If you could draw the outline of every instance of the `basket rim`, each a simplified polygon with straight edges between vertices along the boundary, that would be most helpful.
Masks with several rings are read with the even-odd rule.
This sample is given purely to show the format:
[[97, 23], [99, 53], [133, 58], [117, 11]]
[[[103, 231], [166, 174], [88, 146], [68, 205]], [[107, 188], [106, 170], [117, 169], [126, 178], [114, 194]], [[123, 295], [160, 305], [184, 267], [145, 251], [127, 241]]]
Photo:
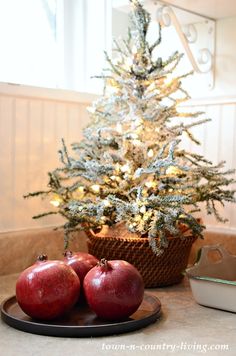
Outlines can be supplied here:
[[[99, 236], [99, 233], [96, 234], [92, 229], [88, 229], [90, 230], [86, 230], [87, 237], [90, 238], [105, 240], [109, 240], [131, 242], [141, 242], [146, 243], [144, 242], [149, 242], [149, 238], [147, 237], [134, 237], [124, 238], [120, 237], [104, 236]], [[166, 238], [169, 240], [179, 240], [181, 241], [193, 238], [193, 239], [197, 239], [197, 236], [189, 233], [180, 237], [176, 237], [171, 235]], [[159, 240], [159, 236], [154, 239]]]

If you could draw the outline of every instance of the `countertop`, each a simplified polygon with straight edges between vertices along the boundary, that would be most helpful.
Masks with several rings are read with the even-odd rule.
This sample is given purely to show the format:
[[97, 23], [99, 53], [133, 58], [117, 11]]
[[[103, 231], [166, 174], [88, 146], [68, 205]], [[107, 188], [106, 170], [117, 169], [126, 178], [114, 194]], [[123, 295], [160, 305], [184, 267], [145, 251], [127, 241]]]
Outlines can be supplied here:
[[[85, 356], [90, 355], [120, 355], [163, 355], [188, 355], [188, 356], [201, 354], [236, 356], [236, 314], [204, 307], [197, 304], [194, 300], [191, 293], [187, 278], [181, 284], [165, 288], [151, 289], [147, 290], [148, 293], [155, 295], [159, 298], [162, 304], [162, 316], [157, 322], [143, 329], [134, 332], [112, 336], [93, 338], [64, 338], [50, 337], [31, 334], [16, 330], [6, 325], [1, 319], [0, 324], [0, 356], [14, 356], [18, 355], [31, 356], [74, 356], [81, 355]], [[14, 294], [14, 290], [17, 274], [0, 277], [0, 301]]]

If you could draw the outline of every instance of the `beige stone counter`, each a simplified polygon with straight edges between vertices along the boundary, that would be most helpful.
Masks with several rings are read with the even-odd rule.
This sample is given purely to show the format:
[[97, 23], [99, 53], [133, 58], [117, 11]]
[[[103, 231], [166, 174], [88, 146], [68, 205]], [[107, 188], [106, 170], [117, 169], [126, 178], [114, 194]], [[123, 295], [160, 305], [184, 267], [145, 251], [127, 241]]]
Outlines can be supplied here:
[[[192, 296], [187, 279], [184, 282], [176, 286], [160, 289], [147, 290], [152, 294], [158, 296], [162, 303], [162, 307], [163, 313], [161, 319], [155, 323], [141, 330], [135, 332], [114, 336], [94, 338], [65, 338], [49, 337], [31, 334], [19, 331], [8, 326], [1, 321], [0, 324], [0, 356], [14, 356], [18, 355], [31, 356], [68, 356], [89, 355], [93, 356], [98, 355], [123, 355], [143, 355], [182, 355], [218, 355], [236, 356], [236, 314], [208, 308], [196, 304]], [[0, 277], [0, 301], [14, 293], [14, 288], [17, 274]], [[198, 351], [201, 346], [202, 352]], [[224, 350], [220, 350], [222, 346]], [[211, 348], [215, 350], [208, 350]]]

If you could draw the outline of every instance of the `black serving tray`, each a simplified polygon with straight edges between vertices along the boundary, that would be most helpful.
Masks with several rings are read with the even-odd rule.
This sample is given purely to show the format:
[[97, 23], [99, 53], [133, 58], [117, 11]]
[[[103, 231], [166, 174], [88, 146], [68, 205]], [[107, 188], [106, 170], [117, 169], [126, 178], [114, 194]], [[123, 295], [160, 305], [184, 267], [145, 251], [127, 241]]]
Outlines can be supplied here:
[[75, 306], [66, 316], [50, 321], [44, 321], [33, 319], [24, 313], [18, 304], [15, 296], [6, 299], [1, 305], [1, 317], [4, 322], [14, 328], [30, 333], [50, 336], [69, 337], [86, 337], [111, 335], [129, 332], [142, 328], [156, 321], [160, 317], [161, 311], [161, 304], [158, 298], [157, 298], [144, 292], [144, 299], [138, 310], [131, 316], [127, 319], [119, 322], [110, 322], [104, 321], [98, 318], [93, 311], [90, 310], [87, 305]]

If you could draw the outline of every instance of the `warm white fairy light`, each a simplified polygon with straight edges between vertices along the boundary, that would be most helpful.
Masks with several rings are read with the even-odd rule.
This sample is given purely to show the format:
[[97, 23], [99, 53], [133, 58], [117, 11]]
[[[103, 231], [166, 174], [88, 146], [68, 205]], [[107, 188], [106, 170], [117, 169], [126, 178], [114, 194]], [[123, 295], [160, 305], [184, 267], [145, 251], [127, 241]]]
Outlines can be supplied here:
[[83, 193], [84, 191], [84, 186], [79, 186], [81, 187], [78, 187], [77, 191]]
[[155, 89], [156, 89], [156, 85], [155, 82], [152, 82], [148, 87], [149, 90], [151, 91]]
[[152, 181], [149, 181], [145, 183], [145, 186], [149, 188], [155, 187], [156, 185], [156, 183]]
[[117, 123], [116, 128], [117, 132], [119, 133], [123, 133], [123, 129], [121, 124], [119, 123]]
[[124, 174], [126, 172], [130, 172], [130, 166], [128, 164], [124, 164], [126, 165], [121, 166], [121, 170]]
[[89, 113], [94, 114], [96, 112], [96, 108], [93, 106], [88, 107], [86, 108]]
[[123, 65], [123, 68], [127, 70], [131, 70], [130, 69], [133, 64], [133, 62], [132, 58], [128, 57], [127, 57]]
[[139, 211], [143, 214], [146, 212], [146, 206], [142, 206]]
[[149, 149], [151, 150], [148, 150], [147, 156], [150, 158], [152, 158], [154, 155], [154, 153], [153, 149]]
[[145, 197], [149, 196], [148, 195], [148, 190], [144, 188], [142, 191], [142, 195]]
[[119, 163], [116, 163], [115, 166], [115, 170], [116, 172], [120, 172], [120, 169], [121, 167]]
[[166, 171], [166, 174], [169, 175], [175, 176], [176, 175], [180, 174], [182, 171], [177, 167], [173, 166], [169, 166]]
[[99, 193], [101, 187], [98, 185], [92, 185], [91, 188], [95, 193]]
[[75, 190], [77, 191], [73, 192], [73, 197], [76, 199], [82, 199], [84, 197], [85, 193], [85, 188], [84, 186], [80, 186]]
[[59, 207], [62, 202], [62, 199], [58, 196], [54, 196], [52, 200], [51, 199], [50, 204], [54, 206], [55, 207]]
[[51, 200], [50, 203], [52, 205], [55, 207], [59, 207], [60, 203], [60, 201], [56, 200]]
[[152, 212], [151, 211], [147, 211], [143, 216], [143, 220], [146, 221], [149, 219], [150, 219], [150, 218], [152, 214]]
[[133, 144], [136, 146], [140, 146], [141, 145], [141, 141], [139, 140], [133, 140]]
[[[124, 180], [128, 181], [133, 180], [134, 176], [133, 178], [133, 175], [126, 173], [125, 173], [123, 177], [124, 179]], [[120, 180], [121, 182], [121, 178], [119, 178]], [[119, 181], [118, 179], [117, 181]]]
[[142, 118], [141, 117], [137, 117], [134, 121], [134, 123], [136, 127], [141, 126], [144, 122]]
[[141, 215], [137, 215], [136, 218], [137, 223], [138, 223], [142, 220], [142, 216]]
[[109, 200], [105, 199], [103, 202], [104, 206], [108, 207], [112, 205], [111, 204]]
[[164, 81], [164, 82], [166, 86], [170, 86], [173, 80], [173, 78], [169, 75], [168, 77], [167, 75]]
[[134, 133], [130, 134], [130, 137], [133, 139], [138, 139], [139, 138], [138, 134]]
[[132, 54], [137, 54], [138, 52], [138, 50], [136, 46], [134, 45], [133, 45], [131, 50], [132, 52]]

